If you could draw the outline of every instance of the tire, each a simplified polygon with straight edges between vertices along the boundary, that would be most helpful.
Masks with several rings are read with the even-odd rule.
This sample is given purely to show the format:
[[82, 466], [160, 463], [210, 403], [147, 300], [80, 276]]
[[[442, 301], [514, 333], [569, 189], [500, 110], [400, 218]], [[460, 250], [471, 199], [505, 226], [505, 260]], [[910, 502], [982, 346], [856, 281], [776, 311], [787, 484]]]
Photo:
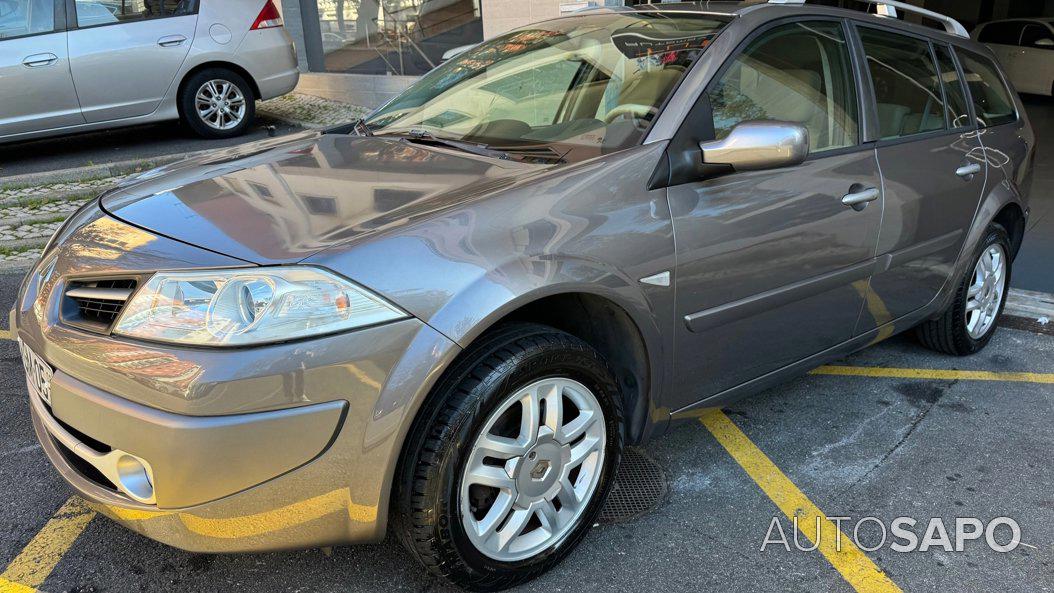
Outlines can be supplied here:
[[[1004, 307], [1009, 286], [1012, 265], [1010, 240], [1006, 231], [1000, 224], [992, 223], [988, 228], [983, 239], [973, 255], [970, 266], [959, 283], [952, 303], [938, 318], [924, 322], [916, 330], [919, 341], [927, 348], [950, 355], [963, 356], [973, 354], [983, 349], [994, 335]], [[971, 325], [971, 318], [967, 311], [967, 306], [975, 297], [970, 294], [971, 285], [976, 283], [981, 257], [987, 257], [992, 249], [1001, 251], [1003, 264], [1003, 274], [992, 283], [992, 290], [998, 290], [998, 295], [983, 289], [982, 294], [991, 294], [992, 318], [988, 323], [981, 326]]]
[[[179, 98], [179, 110], [181, 121], [197, 135], [209, 139], [220, 139], [236, 137], [245, 133], [255, 118], [255, 95], [249, 83], [239, 74], [223, 68], [207, 68], [189, 77], [181, 87]], [[204, 92], [206, 97], [215, 95], [217, 102], [212, 105], [231, 110], [230, 113], [219, 113], [224, 119], [218, 122], [205, 120], [198, 111], [196, 99], [200, 92]], [[222, 125], [227, 118], [237, 116], [237, 123], [229, 126]], [[215, 83], [215, 89], [221, 91], [218, 95], [206, 87], [210, 82]], [[225, 88], [224, 84], [232, 85]]]
[[[525, 583], [555, 566], [578, 544], [596, 520], [616, 474], [623, 446], [622, 409], [614, 376], [604, 359], [584, 341], [547, 326], [519, 324], [500, 329], [480, 340], [442, 380], [412, 428], [400, 466], [393, 507], [393, 528], [406, 547], [429, 571], [461, 587], [476, 591], [494, 591]], [[587, 479], [593, 488], [579, 503], [565, 506], [563, 490], [551, 501], [537, 500], [538, 512], [511, 507], [504, 521], [493, 521], [503, 535], [512, 534], [507, 554], [486, 543], [496, 538], [469, 534], [469, 523], [482, 525], [492, 512], [501, 517], [499, 502], [504, 490], [471, 484], [470, 469], [487, 458], [479, 444], [485, 429], [490, 437], [502, 422], [522, 438], [522, 415], [517, 423], [515, 410], [522, 414], [523, 404], [508, 404], [526, 387], [564, 381], [590, 391], [603, 418], [596, 418], [576, 441], [568, 439], [577, 448], [593, 442], [603, 447], [590, 471], [583, 460], [576, 474], [572, 463], [550, 465], [535, 449], [494, 468], [515, 485], [526, 482], [523, 490], [512, 490], [513, 495], [527, 497], [527, 488], [557, 486], [565, 470], [576, 476], [575, 490]], [[557, 516], [566, 511], [568, 516], [562, 536], [559, 528], [543, 529], [541, 507], [556, 509]], [[537, 540], [538, 549], [526, 548], [527, 557], [511, 558], [517, 544]], [[585, 416], [568, 414], [567, 399], [559, 397], [567, 428]], [[543, 443], [544, 426], [539, 429], [537, 451], [556, 442]], [[548, 525], [559, 525], [557, 517], [551, 515]], [[581, 397], [581, 392], [559, 391]]]

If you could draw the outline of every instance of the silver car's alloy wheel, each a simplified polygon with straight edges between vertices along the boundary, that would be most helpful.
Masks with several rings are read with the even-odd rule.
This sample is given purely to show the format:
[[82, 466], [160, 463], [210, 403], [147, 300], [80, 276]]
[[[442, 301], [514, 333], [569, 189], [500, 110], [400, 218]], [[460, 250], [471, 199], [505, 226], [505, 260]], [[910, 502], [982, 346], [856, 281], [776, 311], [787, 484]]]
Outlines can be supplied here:
[[1006, 285], [1006, 255], [1002, 246], [994, 243], [984, 251], [976, 264], [968, 291], [965, 308], [967, 333], [975, 340], [984, 337], [994, 325], [1002, 303]]
[[595, 395], [581, 383], [567, 378], [548, 378], [530, 384], [507, 397], [488, 418], [468, 455], [459, 490], [462, 524], [471, 542], [483, 554], [495, 560], [510, 562], [529, 558], [562, 541], [573, 528], [588, 506], [599, 483], [605, 460], [606, 431], [603, 411]]
[[215, 79], [204, 83], [198, 90], [195, 97], [195, 105], [199, 117], [205, 124], [214, 129], [223, 131], [235, 128], [243, 121], [246, 113], [246, 99], [239, 87], [232, 82], [220, 79]]

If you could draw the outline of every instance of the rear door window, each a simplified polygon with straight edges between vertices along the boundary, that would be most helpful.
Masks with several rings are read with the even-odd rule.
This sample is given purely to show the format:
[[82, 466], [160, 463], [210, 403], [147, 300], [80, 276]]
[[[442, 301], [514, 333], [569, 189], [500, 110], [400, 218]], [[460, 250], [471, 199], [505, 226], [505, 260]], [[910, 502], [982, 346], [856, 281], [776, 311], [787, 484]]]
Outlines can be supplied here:
[[979, 124], [986, 127], [995, 126], [1016, 121], [1017, 114], [1010, 92], [996, 66], [988, 57], [956, 47], [956, 52], [960, 59]]
[[803, 124], [809, 131], [810, 151], [815, 152], [853, 146], [858, 143], [857, 99], [850, 56], [841, 23], [829, 21], [795, 23], [778, 26], [762, 34], [737, 56], [708, 94], [712, 108], [715, 132], [718, 139], [725, 138], [736, 124], [749, 120], [776, 120]]
[[82, 28], [96, 26], [114, 24], [185, 15], [196, 13], [198, 0], [76, 0], [75, 5], [78, 26]]
[[944, 88], [946, 105], [949, 113], [949, 120], [953, 129], [960, 129], [968, 127], [972, 127], [965, 90], [949, 48], [943, 45], [934, 46], [941, 78]]
[[0, 40], [5, 39], [50, 33], [55, 32], [55, 9], [54, 0], [0, 0]]
[[929, 43], [925, 40], [861, 26], [859, 30], [875, 95], [881, 139], [892, 139], [945, 129], [945, 111], [942, 90]]
[[1012, 21], [1010, 22], [998, 22], [985, 25], [978, 36], [978, 40], [983, 43], [1006, 45], [1018, 45], [1020, 40], [1025, 23], [1018, 21]]

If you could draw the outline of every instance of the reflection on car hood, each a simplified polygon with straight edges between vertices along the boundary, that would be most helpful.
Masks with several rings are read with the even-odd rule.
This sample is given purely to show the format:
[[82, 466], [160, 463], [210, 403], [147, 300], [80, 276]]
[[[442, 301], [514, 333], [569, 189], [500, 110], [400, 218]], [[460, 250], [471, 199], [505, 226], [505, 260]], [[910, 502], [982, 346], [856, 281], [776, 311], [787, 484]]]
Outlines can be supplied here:
[[448, 148], [421, 146], [397, 138], [365, 137], [309, 133], [278, 140], [267, 140], [177, 163], [130, 180], [101, 198], [102, 207], [113, 216], [152, 232], [256, 264], [293, 263], [340, 243], [412, 221], [420, 217], [492, 193], [546, 167], [461, 153]]

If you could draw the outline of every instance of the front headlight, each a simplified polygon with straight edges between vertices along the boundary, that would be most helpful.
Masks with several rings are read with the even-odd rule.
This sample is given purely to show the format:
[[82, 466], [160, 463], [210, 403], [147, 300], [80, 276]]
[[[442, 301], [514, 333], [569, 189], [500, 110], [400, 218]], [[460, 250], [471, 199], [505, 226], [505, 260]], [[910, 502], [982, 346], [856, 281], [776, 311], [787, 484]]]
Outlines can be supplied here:
[[320, 269], [305, 267], [276, 267], [184, 272], [161, 272], [154, 275], [129, 301], [114, 331], [118, 335], [147, 340], [203, 346], [239, 346], [276, 342], [326, 334], [387, 322], [407, 317], [406, 313], [381, 298], [350, 282]]

